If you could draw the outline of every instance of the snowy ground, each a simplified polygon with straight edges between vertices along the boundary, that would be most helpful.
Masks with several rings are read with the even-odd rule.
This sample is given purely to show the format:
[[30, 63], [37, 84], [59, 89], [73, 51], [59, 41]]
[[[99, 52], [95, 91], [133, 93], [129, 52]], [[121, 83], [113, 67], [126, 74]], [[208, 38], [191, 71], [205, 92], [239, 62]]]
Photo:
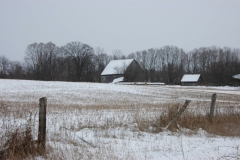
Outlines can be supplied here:
[[14, 127], [21, 124], [25, 124], [30, 111], [32, 112], [36, 121], [37, 121], [38, 101], [42, 97], [47, 97], [48, 101], [47, 120], [47, 141], [49, 149], [49, 159], [53, 158], [58, 159], [191, 159], [235, 159], [240, 158], [240, 137], [222, 137], [209, 134], [200, 128], [196, 130], [196, 134], [187, 134], [183, 132], [174, 132], [166, 131], [158, 133], [140, 131], [137, 120], [147, 120], [157, 118], [164, 110], [164, 106], [171, 103], [178, 103], [183, 104], [186, 99], [192, 100], [188, 110], [193, 110], [199, 113], [203, 110], [209, 110], [212, 93], [217, 93], [217, 107], [232, 106], [239, 112], [240, 104], [240, 87], [194, 87], [172, 86], [121, 85], [113, 84], [54, 82], [15, 80], [0, 80], [0, 102], [14, 107], [15, 112], [8, 115], [0, 114], [0, 124], [1, 128]]

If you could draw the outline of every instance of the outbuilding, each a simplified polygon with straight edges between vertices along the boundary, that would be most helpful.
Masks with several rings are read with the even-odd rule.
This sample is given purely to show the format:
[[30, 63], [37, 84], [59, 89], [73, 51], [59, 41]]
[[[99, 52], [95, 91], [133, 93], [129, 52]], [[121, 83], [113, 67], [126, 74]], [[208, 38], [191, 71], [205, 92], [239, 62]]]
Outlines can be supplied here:
[[186, 74], [182, 77], [181, 81], [181, 85], [186, 86], [194, 86], [201, 85], [203, 82], [204, 81], [201, 75], [199, 74]]
[[137, 62], [133, 59], [126, 59], [122, 60], [114, 60], [110, 61], [101, 74], [101, 82], [103, 83], [120, 82], [120, 81], [125, 82], [143, 82], [144, 80], [144, 72]]

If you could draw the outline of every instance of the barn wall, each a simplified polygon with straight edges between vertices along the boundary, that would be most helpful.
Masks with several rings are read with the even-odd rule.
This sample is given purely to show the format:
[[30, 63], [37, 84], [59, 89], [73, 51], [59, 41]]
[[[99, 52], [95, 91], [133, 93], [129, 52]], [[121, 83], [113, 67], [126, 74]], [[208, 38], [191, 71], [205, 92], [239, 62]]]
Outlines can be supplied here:
[[196, 82], [182, 82], [182, 85], [185, 86], [197, 86], [199, 84]]
[[240, 86], [240, 79], [235, 79], [233, 83], [234, 86]]
[[124, 79], [125, 77], [124, 81], [131, 82], [144, 82], [144, 72], [135, 60], [128, 66], [128, 67], [125, 72], [124, 75]]
[[107, 75], [101, 76], [101, 82], [104, 83], [110, 83], [115, 79], [120, 77], [124, 77], [123, 76], [122, 74], [118, 74], [116, 75]]

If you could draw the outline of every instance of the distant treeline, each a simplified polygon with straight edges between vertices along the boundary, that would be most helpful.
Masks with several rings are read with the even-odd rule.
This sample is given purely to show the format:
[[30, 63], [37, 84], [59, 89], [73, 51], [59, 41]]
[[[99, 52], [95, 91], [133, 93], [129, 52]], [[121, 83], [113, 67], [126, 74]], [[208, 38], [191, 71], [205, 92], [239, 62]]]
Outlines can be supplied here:
[[125, 55], [119, 50], [114, 50], [111, 55], [106, 54], [103, 48], [98, 47], [95, 49], [88, 45], [80, 42], [72, 42], [60, 47], [51, 42], [47, 43], [34, 43], [27, 46], [24, 59], [25, 62], [11, 61], [4, 56], [0, 56], [0, 78], [37, 80], [54, 81], [69, 81], [92, 82], [101, 82], [101, 73], [109, 61], [120, 59], [135, 59], [145, 72], [145, 81], [158, 82], [163, 82], [167, 84], [178, 84], [185, 73], [192, 74], [201, 74], [207, 86], [216, 84], [221, 85], [230, 85], [235, 80], [231, 77], [236, 74], [240, 74], [240, 49], [234, 49], [227, 47], [221, 48], [213, 46], [214, 47], [203, 47], [186, 52], [182, 49], [175, 46], [164, 46], [160, 48], [153, 48]]

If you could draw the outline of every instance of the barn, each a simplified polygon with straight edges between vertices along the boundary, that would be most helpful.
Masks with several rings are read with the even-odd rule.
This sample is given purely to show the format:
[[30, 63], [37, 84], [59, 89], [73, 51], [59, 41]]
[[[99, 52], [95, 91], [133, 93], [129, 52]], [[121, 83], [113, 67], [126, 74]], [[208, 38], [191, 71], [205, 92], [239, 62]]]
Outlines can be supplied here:
[[181, 80], [181, 84], [184, 86], [194, 86], [201, 85], [203, 82], [204, 81], [201, 75], [199, 74], [185, 74], [182, 78]]
[[120, 82], [143, 82], [144, 80], [144, 72], [137, 62], [133, 59], [125, 59], [123, 60], [113, 60], [109, 62], [101, 74], [101, 82], [104, 83], [108, 83], [115, 82], [113, 83]]

